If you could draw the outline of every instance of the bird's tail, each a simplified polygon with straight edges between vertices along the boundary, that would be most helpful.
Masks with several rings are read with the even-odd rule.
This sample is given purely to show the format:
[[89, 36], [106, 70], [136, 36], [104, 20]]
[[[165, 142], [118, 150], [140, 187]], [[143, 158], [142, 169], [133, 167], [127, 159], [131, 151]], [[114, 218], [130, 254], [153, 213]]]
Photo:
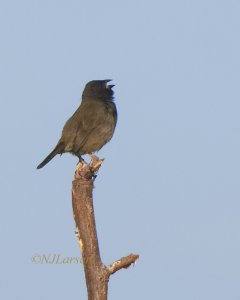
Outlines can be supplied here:
[[57, 145], [51, 153], [37, 166], [37, 169], [39, 169], [46, 165], [48, 162], [58, 154], [62, 153], [63, 151], [63, 143], [61, 142], [62, 143], [58, 143]]

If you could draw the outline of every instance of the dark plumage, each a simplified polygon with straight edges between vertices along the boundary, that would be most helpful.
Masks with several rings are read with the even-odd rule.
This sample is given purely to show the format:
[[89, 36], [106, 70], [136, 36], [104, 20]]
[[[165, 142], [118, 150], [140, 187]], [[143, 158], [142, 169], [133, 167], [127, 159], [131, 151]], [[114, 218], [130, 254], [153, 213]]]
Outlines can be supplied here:
[[55, 155], [69, 152], [77, 156], [81, 159], [81, 155], [90, 154], [100, 149], [112, 138], [117, 120], [117, 112], [115, 104], [113, 101], [113, 94], [112, 87], [115, 85], [106, 85], [110, 80], [94, 80], [87, 83], [83, 92], [81, 104], [74, 114], [70, 117], [64, 126], [61, 138], [52, 152], [38, 165], [37, 169], [41, 168], [49, 162]]

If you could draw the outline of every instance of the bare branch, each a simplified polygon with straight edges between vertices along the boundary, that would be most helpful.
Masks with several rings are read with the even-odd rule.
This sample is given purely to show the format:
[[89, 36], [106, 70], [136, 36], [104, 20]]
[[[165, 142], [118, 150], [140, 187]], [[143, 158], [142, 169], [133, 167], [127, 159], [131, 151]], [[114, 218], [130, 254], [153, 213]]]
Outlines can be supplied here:
[[133, 265], [140, 256], [136, 254], [131, 254], [116, 261], [108, 267], [104, 265], [101, 260], [98, 242], [95, 220], [92, 194], [93, 186], [93, 182], [96, 176], [96, 173], [99, 169], [103, 161], [95, 156], [92, 156], [92, 161], [88, 164], [83, 161], [79, 162], [76, 168], [72, 188], [72, 199], [73, 213], [77, 228], [76, 234], [82, 255], [89, 300], [106, 300], [107, 296], [108, 282], [110, 275], [123, 268], [128, 268], [132, 263]]
[[108, 265], [108, 270], [110, 274], [111, 275], [115, 273], [117, 271], [123, 268], [128, 268], [132, 264], [134, 265], [139, 257], [139, 255], [135, 254], [128, 254], [130, 255], [121, 258], [113, 263], [109, 266]]

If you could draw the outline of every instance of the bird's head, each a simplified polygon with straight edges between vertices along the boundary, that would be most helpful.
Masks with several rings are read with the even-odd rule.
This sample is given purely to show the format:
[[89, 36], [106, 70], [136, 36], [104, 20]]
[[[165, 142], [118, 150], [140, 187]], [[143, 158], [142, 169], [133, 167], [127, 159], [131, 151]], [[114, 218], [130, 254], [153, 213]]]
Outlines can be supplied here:
[[113, 100], [113, 95], [114, 93], [112, 89], [115, 86], [113, 85], [109, 85], [108, 83], [113, 80], [109, 79], [106, 79], [104, 80], [93, 80], [87, 83], [84, 89], [83, 94], [83, 99], [88, 100], [87, 98], [99, 99], [106, 100], [106, 101]]

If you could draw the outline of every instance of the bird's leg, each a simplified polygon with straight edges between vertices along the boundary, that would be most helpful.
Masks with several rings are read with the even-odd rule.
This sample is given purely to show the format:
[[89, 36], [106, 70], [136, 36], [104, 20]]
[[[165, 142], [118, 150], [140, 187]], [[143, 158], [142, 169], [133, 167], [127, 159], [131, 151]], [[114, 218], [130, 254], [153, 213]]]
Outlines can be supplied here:
[[85, 163], [86, 165], [86, 161], [80, 156], [78, 156], [79, 160], [78, 164], [79, 163]]
[[76, 168], [76, 169], [81, 168], [85, 165], [87, 165], [86, 161], [80, 156], [78, 156], [79, 160], [77, 163]]

